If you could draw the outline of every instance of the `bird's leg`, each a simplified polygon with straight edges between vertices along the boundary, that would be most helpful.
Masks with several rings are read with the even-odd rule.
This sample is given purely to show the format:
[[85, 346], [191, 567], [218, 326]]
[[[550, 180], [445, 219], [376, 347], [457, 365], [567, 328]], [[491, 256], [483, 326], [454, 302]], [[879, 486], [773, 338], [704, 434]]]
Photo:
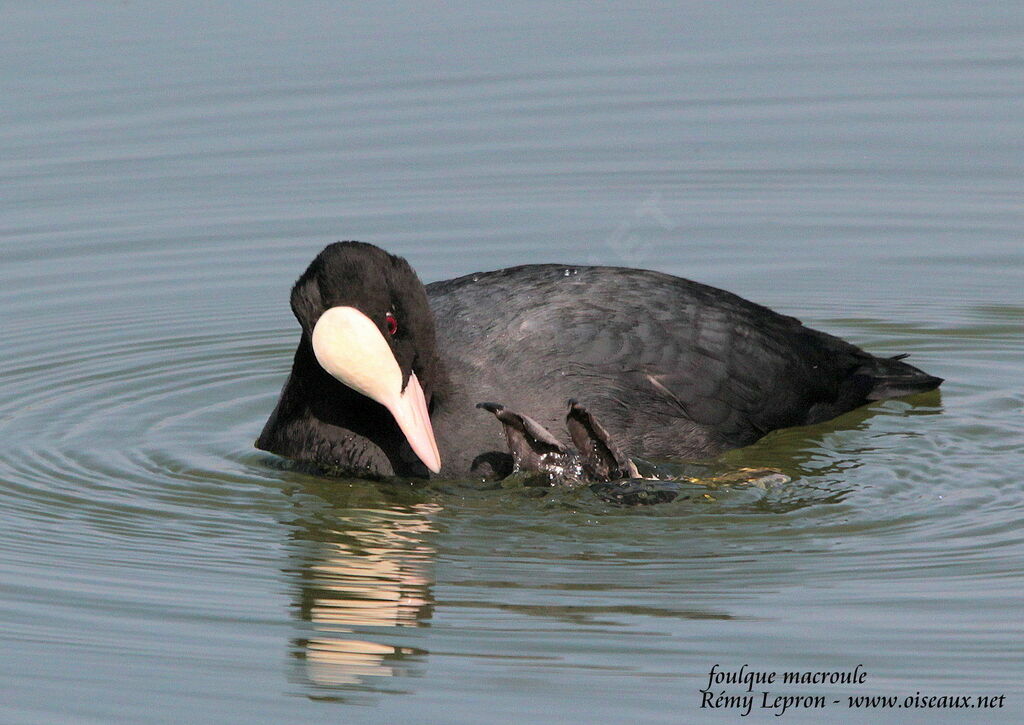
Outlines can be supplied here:
[[638, 478], [639, 474], [633, 461], [619, 449], [608, 432], [587, 409], [574, 400], [570, 400], [566, 421], [566, 425], [573, 443], [579, 452], [581, 461], [587, 480], [605, 481], [629, 478]]
[[534, 419], [510, 410], [497, 403], [479, 403], [476, 407], [492, 412], [502, 425], [516, 471], [537, 472], [547, 474], [549, 482], [601, 482], [640, 477], [633, 460], [622, 452], [609, 433], [586, 408], [574, 400], [570, 400], [566, 421], [566, 425], [576, 450], [567, 447]]
[[492, 412], [502, 425], [516, 471], [536, 471], [564, 478], [574, 478], [570, 471], [574, 466], [574, 456], [571, 451], [535, 420], [507, 409], [502, 404], [486, 403], [478, 403], [476, 407]]

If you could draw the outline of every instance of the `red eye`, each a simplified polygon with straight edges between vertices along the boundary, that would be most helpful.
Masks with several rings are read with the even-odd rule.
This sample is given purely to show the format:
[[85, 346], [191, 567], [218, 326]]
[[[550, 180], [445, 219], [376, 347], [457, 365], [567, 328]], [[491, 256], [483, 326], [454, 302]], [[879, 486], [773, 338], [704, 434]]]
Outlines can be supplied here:
[[386, 316], [386, 323], [389, 334], [393, 336], [397, 333], [398, 329], [398, 324], [396, 319], [394, 315], [389, 312]]

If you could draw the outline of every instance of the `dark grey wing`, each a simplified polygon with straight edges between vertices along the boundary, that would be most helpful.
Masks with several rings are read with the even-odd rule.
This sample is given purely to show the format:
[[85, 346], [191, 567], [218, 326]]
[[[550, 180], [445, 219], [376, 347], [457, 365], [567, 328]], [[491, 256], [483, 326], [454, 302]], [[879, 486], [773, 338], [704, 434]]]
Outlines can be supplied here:
[[643, 378], [662, 393], [662, 405], [657, 408], [681, 411], [683, 418], [715, 433], [727, 448], [748, 444], [772, 430], [826, 419], [862, 403], [871, 387], [871, 380], [857, 371], [872, 357], [847, 342], [803, 326], [800, 321], [726, 293], [691, 283], [683, 287], [674, 314], [664, 318], [663, 341], [639, 352], [644, 363]]
[[834, 416], [849, 397], [863, 400], [871, 381], [856, 372], [871, 357], [846, 342], [803, 326], [799, 320], [779, 314], [729, 293], [665, 275], [596, 269], [584, 276], [573, 313], [562, 312], [566, 321], [561, 345], [562, 371], [577, 384], [576, 395], [607, 423], [615, 435], [639, 431], [621, 439], [631, 450], [646, 451], [648, 455], [688, 454], [702, 456], [753, 442], [771, 430]]
[[632, 455], [656, 457], [706, 457], [753, 442], [771, 430], [829, 419], [872, 399], [928, 389], [941, 382], [897, 360], [875, 358], [849, 343], [806, 327], [798, 321], [719, 289], [657, 272], [618, 268], [535, 265], [464, 277], [428, 286], [432, 306], [447, 325], [438, 329], [452, 374], [465, 383], [461, 392], [473, 403], [496, 399], [527, 413], [551, 430], [556, 427], [566, 399], [575, 398], [595, 414], [615, 440]]

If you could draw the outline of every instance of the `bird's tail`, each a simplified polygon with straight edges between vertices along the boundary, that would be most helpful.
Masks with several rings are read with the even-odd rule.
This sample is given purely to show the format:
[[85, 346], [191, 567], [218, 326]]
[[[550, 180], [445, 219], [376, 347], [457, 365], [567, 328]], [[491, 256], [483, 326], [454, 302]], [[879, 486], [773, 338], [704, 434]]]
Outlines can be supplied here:
[[927, 374], [921, 370], [902, 361], [907, 355], [903, 354], [887, 358], [872, 358], [863, 365], [858, 372], [867, 376], [873, 381], [873, 386], [866, 396], [867, 400], [880, 400], [904, 396], [928, 391], [939, 387], [944, 379]]

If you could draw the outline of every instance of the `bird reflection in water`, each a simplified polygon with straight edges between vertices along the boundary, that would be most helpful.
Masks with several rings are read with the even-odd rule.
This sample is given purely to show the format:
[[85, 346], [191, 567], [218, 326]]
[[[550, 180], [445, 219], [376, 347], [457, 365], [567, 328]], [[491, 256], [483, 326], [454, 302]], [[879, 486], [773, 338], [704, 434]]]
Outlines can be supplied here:
[[411, 673], [410, 668], [426, 652], [395, 641], [407, 638], [398, 629], [419, 626], [431, 616], [433, 601], [431, 593], [433, 561], [436, 551], [426, 540], [434, 531], [432, 518], [442, 508], [436, 503], [420, 502], [410, 505], [387, 504], [373, 507], [323, 510], [296, 532], [304, 560], [295, 572], [300, 576], [298, 611], [310, 634], [296, 640], [297, 655], [304, 664], [304, 678], [314, 686], [332, 688], [343, 687], [372, 688], [371, 679]]

